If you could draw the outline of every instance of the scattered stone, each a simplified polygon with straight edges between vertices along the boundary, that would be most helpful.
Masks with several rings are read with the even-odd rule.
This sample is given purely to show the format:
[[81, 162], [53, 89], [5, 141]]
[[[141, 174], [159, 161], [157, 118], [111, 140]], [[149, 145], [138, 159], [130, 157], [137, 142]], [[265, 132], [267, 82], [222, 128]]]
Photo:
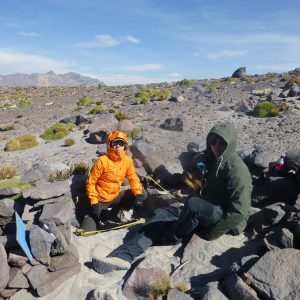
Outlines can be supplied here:
[[1, 243], [0, 246], [0, 271], [1, 269], [0, 276], [0, 293], [6, 287], [9, 279], [9, 272], [10, 268], [7, 262], [7, 255], [5, 249]]

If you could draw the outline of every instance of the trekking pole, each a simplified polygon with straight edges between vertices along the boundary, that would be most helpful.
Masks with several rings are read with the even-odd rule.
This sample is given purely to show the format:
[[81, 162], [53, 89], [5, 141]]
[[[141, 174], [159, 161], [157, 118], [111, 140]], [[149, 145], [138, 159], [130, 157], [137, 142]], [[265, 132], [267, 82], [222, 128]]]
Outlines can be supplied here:
[[173, 198], [178, 198], [175, 196], [164, 188], [154, 179], [149, 175], [145, 176], [153, 182], [164, 191]]

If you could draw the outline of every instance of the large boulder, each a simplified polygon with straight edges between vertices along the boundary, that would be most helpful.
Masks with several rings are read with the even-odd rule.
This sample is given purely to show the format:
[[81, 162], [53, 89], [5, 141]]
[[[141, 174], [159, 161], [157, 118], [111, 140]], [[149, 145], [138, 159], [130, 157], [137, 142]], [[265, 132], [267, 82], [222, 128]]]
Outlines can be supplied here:
[[280, 250], [275, 250], [267, 252], [248, 272], [247, 276], [255, 290], [265, 298], [272, 300], [279, 300], [283, 299], [288, 300], [300, 299], [300, 288], [299, 290], [300, 283], [299, 268], [300, 254], [300, 250], [294, 249], [282, 249]]
[[232, 75], [233, 78], [241, 78], [245, 77], [246, 73], [246, 67], [241, 67], [237, 69], [237, 71], [236, 69]]

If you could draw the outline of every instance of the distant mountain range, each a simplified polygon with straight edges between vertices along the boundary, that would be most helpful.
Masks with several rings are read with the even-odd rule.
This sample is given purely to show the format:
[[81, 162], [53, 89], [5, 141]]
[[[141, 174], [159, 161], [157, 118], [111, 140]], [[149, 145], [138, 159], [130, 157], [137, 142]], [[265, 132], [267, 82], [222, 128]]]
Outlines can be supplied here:
[[71, 72], [64, 74], [57, 74], [51, 70], [49, 73], [43, 74], [36, 73], [28, 74], [19, 73], [7, 75], [0, 75], [0, 86], [19, 86], [23, 87], [34, 86], [40, 87], [59, 86], [80, 86], [82, 85], [87, 86], [104, 85], [104, 83], [96, 79], [78, 74], [73, 72]]

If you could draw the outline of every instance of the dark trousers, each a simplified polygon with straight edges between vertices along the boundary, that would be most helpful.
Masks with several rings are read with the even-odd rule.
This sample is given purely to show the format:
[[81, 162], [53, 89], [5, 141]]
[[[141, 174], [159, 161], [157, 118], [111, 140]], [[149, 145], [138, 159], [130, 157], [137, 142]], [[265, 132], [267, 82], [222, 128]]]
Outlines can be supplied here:
[[188, 199], [183, 208], [175, 207], [166, 207], [155, 210], [154, 216], [150, 218], [142, 228], [136, 233], [134, 237], [116, 249], [111, 252], [108, 256], [118, 257], [129, 262], [133, 262], [134, 258], [141, 254], [149, 247], [156, 244], [161, 241], [163, 236], [169, 243], [181, 242], [182, 238], [189, 235], [199, 227], [208, 227], [212, 226], [219, 221], [223, 214], [222, 209], [218, 206], [213, 205], [203, 199], [195, 197], [192, 197]]
[[[121, 209], [129, 210], [131, 208], [135, 207], [135, 201], [134, 196], [131, 191], [130, 189], [124, 191], [120, 191], [119, 195], [111, 202], [107, 203], [99, 203], [95, 205], [92, 205], [91, 210], [91, 214], [92, 216], [95, 220], [97, 222], [103, 218], [104, 213], [108, 208], [112, 208], [111, 212], [108, 214], [112, 216], [117, 214]], [[147, 192], [143, 190], [143, 194], [146, 199], [147, 195]]]

